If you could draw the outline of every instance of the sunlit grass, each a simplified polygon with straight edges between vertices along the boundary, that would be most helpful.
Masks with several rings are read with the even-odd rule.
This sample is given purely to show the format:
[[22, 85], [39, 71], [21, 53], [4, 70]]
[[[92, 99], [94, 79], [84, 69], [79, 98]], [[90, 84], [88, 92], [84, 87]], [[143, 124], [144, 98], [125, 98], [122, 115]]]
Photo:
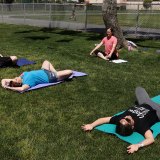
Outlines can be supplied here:
[[63, 83], [59, 85], [46, 88], [21, 94], [0, 88], [0, 152], [0, 160], [87, 160], [94, 160], [109, 159], [113, 160], [136, 159], [159, 159], [160, 141], [159, 136], [156, 140], [155, 144], [145, 148], [130, 156], [126, 152], [126, 148], [128, 144], [111, 135], [107, 135], [103, 133], [96, 131], [87, 134], [81, 131], [80, 125], [91, 122], [100, 117], [106, 116], [110, 116], [131, 106], [135, 102], [134, 90], [136, 86], [142, 86], [147, 90], [151, 97], [160, 94], [160, 85], [159, 80], [160, 74], [159, 70], [160, 66], [160, 55], [155, 52], [159, 49], [160, 40], [150, 40], [132, 39], [140, 48], [140, 52], [129, 52], [124, 49], [120, 51], [120, 58], [128, 60], [128, 63], [120, 64], [109, 63], [94, 57], [90, 57], [89, 54], [95, 43], [99, 43], [104, 35], [52, 29], [47, 29], [35, 27], [8, 25], [3, 25], [0, 25], [0, 36], [1, 40], [0, 47], [0, 53], [4, 55], [14, 55], [27, 58], [36, 62], [36, 64], [19, 68], [9, 68], [1, 69], [0, 78], [11, 78], [18, 75], [24, 71], [28, 70], [39, 69], [43, 61], [47, 59], [58, 69], [71, 69], [79, 71], [86, 72], [88, 76], [75, 79], [71, 81]]

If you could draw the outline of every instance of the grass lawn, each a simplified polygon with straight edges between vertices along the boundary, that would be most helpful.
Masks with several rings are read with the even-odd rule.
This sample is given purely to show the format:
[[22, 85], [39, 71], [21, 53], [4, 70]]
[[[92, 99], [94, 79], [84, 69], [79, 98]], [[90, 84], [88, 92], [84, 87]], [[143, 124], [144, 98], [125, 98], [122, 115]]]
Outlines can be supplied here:
[[94, 57], [90, 57], [89, 54], [95, 43], [99, 43], [103, 35], [92, 33], [85, 33], [53, 29], [49, 30], [42, 28], [0, 24], [0, 53], [4, 55], [16, 55], [19, 57], [25, 57], [36, 62], [36, 64], [19, 68], [9, 68], [1, 69], [0, 78], [12, 78], [27, 70], [39, 69], [43, 61], [47, 59], [54, 64], [57, 69], [72, 69], [88, 73], [88, 76], [75, 79], [69, 82], [63, 83], [59, 85], [46, 88], [21, 94], [0, 88], [0, 159], [3, 160], [98, 160], [109, 159], [113, 160], [136, 159], [146, 160], [150, 159], [159, 160], [160, 140], [157, 136], [155, 144], [142, 149], [134, 155], [128, 155], [126, 151], [128, 144], [111, 135], [107, 135], [98, 131], [94, 130], [90, 133], [86, 133], [82, 132], [80, 127], [82, 124], [91, 122], [100, 117], [110, 116], [131, 106], [135, 100], [134, 90], [136, 86], [142, 86], [147, 90], [151, 97], [160, 94], [160, 54], [155, 54], [160, 45], [160, 40], [145, 40], [131, 39], [141, 48], [141, 52], [129, 52], [125, 50], [120, 50], [120, 58], [130, 61], [128, 63], [120, 64], [109, 63]]

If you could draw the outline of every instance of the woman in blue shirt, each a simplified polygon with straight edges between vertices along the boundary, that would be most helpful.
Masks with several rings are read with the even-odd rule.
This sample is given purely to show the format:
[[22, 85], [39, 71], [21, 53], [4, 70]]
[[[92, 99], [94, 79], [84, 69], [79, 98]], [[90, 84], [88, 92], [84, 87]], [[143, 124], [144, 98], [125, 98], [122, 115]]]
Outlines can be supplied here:
[[51, 83], [63, 80], [69, 78], [72, 74], [72, 70], [70, 70], [56, 71], [52, 64], [49, 61], [45, 60], [42, 65], [42, 68], [39, 70], [35, 70], [27, 72], [23, 72], [19, 77], [15, 77], [14, 79], [2, 79], [1, 83], [2, 85], [2, 87], [13, 90], [14, 91], [24, 91], [39, 84], [50, 83]]

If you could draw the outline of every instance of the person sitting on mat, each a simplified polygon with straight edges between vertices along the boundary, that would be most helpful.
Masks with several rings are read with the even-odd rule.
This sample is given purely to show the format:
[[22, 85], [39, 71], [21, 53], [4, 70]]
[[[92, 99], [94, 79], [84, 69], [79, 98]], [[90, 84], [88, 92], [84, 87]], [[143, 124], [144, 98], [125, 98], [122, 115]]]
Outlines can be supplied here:
[[0, 68], [8, 67], [15, 66], [16, 66], [16, 64], [17, 60], [18, 60], [16, 56], [12, 56], [4, 57], [4, 56], [0, 54]]
[[136, 91], [136, 96], [138, 104], [130, 108], [121, 114], [110, 117], [107, 117], [101, 118], [97, 120], [92, 123], [81, 126], [81, 128], [85, 131], [90, 131], [95, 127], [97, 126], [105, 123], [116, 124], [116, 133], [123, 136], [127, 136], [131, 135], [134, 131], [139, 133], [143, 135], [146, 139], [140, 143], [136, 144], [129, 145], [127, 148], [127, 152], [129, 153], [133, 153], [137, 151], [138, 151], [139, 148], [150, 145], [154, 142], [154, 138], [151, 129], [150, 131], [150, 127], [160, 120], [160, 105], [153, 102], [150, 98], [145, 89], [140, 87], [137, 87], [135, 93]]
[[[112, 28], [108, 28], [106, 34], [107, 36], [103, 38], [101, 42], [97, 45], [96, 46], [90, 53], [91, 56], [93, 53], [97, 56], [105, 60], [111, 60], [118, 59], [118, 53], [116, 49], [117, 43], [117, 39], [114, 35], [113, 37], [113, 30]], [[105, 52], [98, 50], [103, 44], [105, 47]]]
[[45, 60], [42, 65], [42, 68], [39, 70], [35, 70], [27, 72], [23, 72], [20, 76], [13, 79], [2, 79], [1, 83], [2, 85], [2, 87], [15, 91], [19, 91], [21, 92], [26, 90], [39, 84], [50, 83], [56, 82], [62, 80], [69, 78], [72, 74], [72, 70], [68, 70], [56, 71], [52, 64], [49, 61]]

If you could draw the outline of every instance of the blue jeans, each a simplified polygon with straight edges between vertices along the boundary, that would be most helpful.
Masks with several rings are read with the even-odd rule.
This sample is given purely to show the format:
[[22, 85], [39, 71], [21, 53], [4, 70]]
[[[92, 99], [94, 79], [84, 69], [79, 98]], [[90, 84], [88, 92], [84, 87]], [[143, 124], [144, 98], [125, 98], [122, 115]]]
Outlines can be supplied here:
[[49, 81], [49, 83], [57, 82], [58, 80], [57, 73], [52, 72], [45, 69], [43, 69], [46, 74], [47, 74]]
[[144, 104], [144, 103], [149, 105], [150, 106], [155, 110], [156, 110], [157, 115], [160, 121], [160, 105], [152, 101], [149, 96], [145, 89], [141, 87], [137, 87], [135, 93], [136, 93], [136, 97], [139, 105]]

